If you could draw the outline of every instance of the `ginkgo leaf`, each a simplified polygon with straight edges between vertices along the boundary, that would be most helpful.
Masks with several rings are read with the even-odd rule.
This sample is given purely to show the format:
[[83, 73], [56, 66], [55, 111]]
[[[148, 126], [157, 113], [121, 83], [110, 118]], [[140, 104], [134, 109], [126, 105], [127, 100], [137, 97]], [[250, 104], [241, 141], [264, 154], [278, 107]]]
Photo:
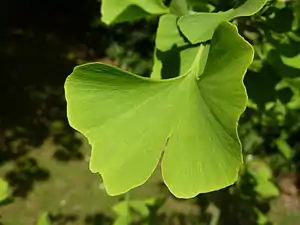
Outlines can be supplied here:
[[106, 0], [102, 0], [101, 10], [102, 16], [102, 20], [107, 24], [123, 22], [139, 19], [148, 15], [152, 14], [156, 14], [156, 15], [168, 13], [169, 9], [163, 4], [162, 0]]
[[[159, 79], [164, 78], [168, 78], [180, 76], [185, 74], [190, 68], [197, 54], [200, 45], [192, 45], [184, 40], [184, 39], [181, 35], [177, 26], [177, 22], [178, 16], [171, 14], [167, 14], [160, 17], [156, 38], [156, 44], [155, 42], [156, 49], [154, 53], [154, 63], [151, 78]], [[205, 45], [205, 47], [202, 52], [201, 58], [201, 62], [205, 65], [207, 56], [208, 55], [209, 45]], [[200, 68], [204, 68], [201, 65]]]
[[237, 17], [249, 16], [254, 14], [260, 10], [265, 4], [269, 0], [246, 0], [245, 3], [237, 8], [231, 9], [227, 11], [223, 12], [213, 13], [198, 13], [185, 15], [181, 17], [178, 21], [178, 26], [182, 32], [190, 42], [194, 44], [206, 41], [211, 39], [215, 29], [216, 29], [221, 22], [231, 20]]
[[177, 22], [178, 16], [171, 14], [167, 14], [160, 17], [156, 35], [155, 46], [156, 48], [154, 54], [154, 63], [151, 75], [151, 78], [156, 79], [176, 77], [183, 74], [188, 71], [185, 69], [190, 67], [198, 51], [198, 46], [189, 46], [189, 43], [186, 43], [184, 39], [181, 35], [177, 26]]
[[92, 147], [90, 166], [91, 171], [100, 173], [107, 191], [111, 196], [123, 193], [142, 184], [152, 175], [163, 153], [162, 166], [162, 174], [166, 184], [175, 196], [183, 198], [189, 198], [201, 193], [220, 189], [232, 184], [237, 179], [238, 171], [242, 162], [241, 145], [237, 135], [237, 122], [246, 105], [246, 93], [242, 81], [245, 73], [253, 58], [253, 49], [238, 33], [236, 27], [228, 23], [222, 23], [216, 30], [213, 37], [207, 62], [204, 72], [200, 75], [201, 46], [189, 71], [183, 76], [165, 80], [155, 80], [138, 76], [111, 66], [99, 63], [91, 63], [76, 67], [71, 75], [67, 78], [65, 86], [68, 119], [72, 127], [83, 133], [88, 139]]
[[162, 51], [166, 51], [172, 48], [173, 44], [179, 47], [189, 44], [184, 40], [183, 36], [181, 36], [180, 31], [177, 25], [178, 16], [173, 14], [167, 14], [160, 17], [158, 26], [157, 31], [155, 44], [157, 49], [161, 50]]
[[8, 197], [8, 187], [9, 187], [7, 182], [0, 178], [0, 202], [4, 200]]
[[[258, 11], [264, 5], [266, 1], [260, 0], [251, 0], [245, 2], [243, 5], [235, 9], [232, 9], [226, 12], [189, 14], [180, 18], [178, 15], [172, 14], [167, 14], [160, 17], [157, 31], [155, 44], [156, 48], [154, 54], [154, 64], [151, 77], [155, 79], [176, 77], [184, 74], [191, 65], [197, 53], [197, 46], [193, 45], [193, 44], [209, 40], [211, 39], [214, 31], [219, 24], [223, 21], [229, 20], [236, 17], [250, 15]], [[182, 3], [183, 4], [181, 0], [172, 2], [179, 7]], [[193, 35], [197, 36], [196, 41], [193, 41]], [[188, 40], [182, 35], [184, 34], [189, 40]], [[183, 33], [180, 32], [178, 25]]]
[[173, 14], [180, 15], [184, 15], [189, 13], [189, 2], [186, 0], [172, 0], [170, 4], [170, 10]]

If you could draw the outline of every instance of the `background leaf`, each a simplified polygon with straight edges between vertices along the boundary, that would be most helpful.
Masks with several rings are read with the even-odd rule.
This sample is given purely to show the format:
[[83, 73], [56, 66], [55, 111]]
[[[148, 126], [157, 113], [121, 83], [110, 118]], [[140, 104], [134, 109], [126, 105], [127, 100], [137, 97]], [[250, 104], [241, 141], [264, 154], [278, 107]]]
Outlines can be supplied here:
[[237, 8], [229, 10], [225, 12], [211, 13], [199, 13], [187, 15], [184, 16], [179, 19], [178, 24], [179, 28], [189, 41], [194, 44], [209, 40], [210, 40], [216, 28], [223, 21], [228, 21], [233, 19], [233, 18], [252, 15], [259, 11], [268, 0], [248, 0], [242, 5]]
[[124, 22], [139, 19], [148, 15], [153, 14], [163, 14], [168, 12], [168, 8], [163, 4], [162, 0], [121, 0], [123, 1], [117, 0], [102, 0], [101, 12], [102, 14], [102, 20], [107, 24]]
[[[181, 76], [187, 73], [193, 62], [197, 54], [200, 45], [191, 45], [188, 41], [184, 39], [177, 26], [178, 15], [167, 14], [160, 17], [156, 38], [156, 49], [154, 53], [154, 62], [153, 69], [151, 75], [152, 78], [159, 79], [163, 78], [163, 79]], [[200, 66], [200, 68], [204, 68], [206, 62], [209, 49], [209, 45], [205, 45], [201, 57], [201, 61], [203, 65]]]
[[175, 14], [180, 16], [185, 14], [189, 13], [189, 5], [187, 1], [188, 0], [172, 0], [170, 6], [170, 11]]
[[37, 223], [37, 225], [51, 225], [52, 224], [48, 216], [48, 213], [43, 213], [40, 217]]
[[0, 178], [0, 202], [4, 200], [8, 197], [8, 184], [7, 182]]
[[256, 182], [255, 189], [255, 191], [264, 197], [272, 197], [277, 196], [279, 195], [279, 191], [278, 189], [271, 180], [273, 177], [271, 168], [263, 161], [261, 160], [254, 160], [250, 162], [249, 161], [248, 169], [250, 173], [254, 178]]

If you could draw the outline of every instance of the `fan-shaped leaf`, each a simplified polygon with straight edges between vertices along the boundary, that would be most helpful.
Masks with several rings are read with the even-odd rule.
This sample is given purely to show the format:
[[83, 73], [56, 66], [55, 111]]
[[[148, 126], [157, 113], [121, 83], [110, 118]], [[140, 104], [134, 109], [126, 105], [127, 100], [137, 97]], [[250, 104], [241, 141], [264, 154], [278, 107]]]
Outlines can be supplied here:
[[237, 134], [237, 122], [246, 105], [246, 94], [242, 81], [244, 75], [253, 58], [253, 51], [250, 45], [237, 33], [237, 29], [229, 23], [222, 23], [215, 32], [212, 42], [206, 66], [202, 75], [199, 66], [202, 47], [198, 52], [191, 67], [185, 75], [177, 78], [157, 81], [132, 74], [110, 66], [98, 63], [93, 63], [76, 67], [74, 71], [68, 78], [65, 85], [68, 117], [70, 124], [85, 135], [92, 146], [92, 154], [90, 164], [91, 171], [101, 173], [108, 193], [112, 195], [120, 194], [144, 183], [154, 171], [164, 150], [162, 162], [162, 175], [171, 192], [178, 197], [187, 198], [193, 197], [199, 193], [212, 191], [228, 186], [236, 180], [239, 168], [242, 162], [241, 147]]

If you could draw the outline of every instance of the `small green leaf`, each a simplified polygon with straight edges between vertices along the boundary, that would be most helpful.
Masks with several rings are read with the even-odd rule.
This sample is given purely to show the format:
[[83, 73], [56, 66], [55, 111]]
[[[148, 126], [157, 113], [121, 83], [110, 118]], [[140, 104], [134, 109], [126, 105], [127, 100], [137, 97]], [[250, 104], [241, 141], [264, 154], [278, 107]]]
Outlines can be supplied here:
[[283, 63], [287, 66], [292, 67], [298, 69], [300, 69], [300, 54], [297, 55], [292, 57], [288, 57], [283, 55], [281, 55], [281, 59]]
[[121, 216], [119, 217], [114, 221], [113, 225], [129, 225], [131, 221], [128, 217]]
[[167, 14], [160, 17], [159, 24], [157, 29], [156, 40], [155, 45], [156, 43], [156, 48], [162, 51], [166, 51], [169, 50], [175, 45], [178, 47], [180, 47], [188, 44], [181, 35], [177, 25], [178, 16], [171, 14]]
[[122, 216], [126, 216], [126, 217], [130, 214], [129, 210], [129, 206], [128, 201], [122, 201], [120, 202], [113, 207], [113, 210], [117, 215]]
[[[197, 53], [197, 48], [190, 49], [189, 47], [185, 48], [182, 46], [188, 45], [180, 34], [177, 26], [177, 22], [178, 16], [171, 14], [167, 14], [160, 17], [156, 36], [154, 58], [154, 62], [153, 69], [151, 74], [151, 78], [156, 79], [176, 77], [184, 73], [181, 64], [188, 65], [188, 68], [192, 63], [194, 58]], [[192, 58], [181, 55], [191, 51], [193, 51]], [[190, 58], [192, 61], [187, 62]]]
[[269, 181], [268, 181], [257, 179], [257, 183], [258, 182], [255, 188], [255, 191], [261, 195], [263, 197], [267, 198], [271, 197], [275, 197], [279, 195], [279, 191], [278, 189], [273, 182]]
[[281, 137], [276, 140], [275, 139], [275, 143], [278, 149], [286, 159], [290, 160], [292, 158], [293, 154], [292, 148], [291, 147], [286, 140]]
[[107, 24], [117, 23], [135, 20], [146, 16], [152, 14], [156, 14], [156, 15], [168, 13], [168, 9], [161, 0], [106, 0], [102, 0], [101, 12], [102, 14], [102, 20]]
[[131, 208], [131, 209], [138, 213], [144, 218], [148, 216], [149, 216], [150, 212], [148, 206], [152, 206], [155, 205], [156, 201], [156, 199], [154, 198], [149, 198], [151, 199], [141, 200], [131, 200], [130, 199], [129, 204]]
[[[300, 77], [295, 77], [297, 78], [292, 78], [286, 79], [286, 81], [292, 88], [297, 94], [300, 94]], [[297, 97], [298, 99], [298, 96]]]
[[[157, 79], [164, 78], [164, 79], [168, 78], [172, 78], [184, 75], [188, 73], [194, 62], [196, 57], [201, 53], [201, 56], [203, 56], [203, 60], [199, 64], [205, 64], [205, 59], [204, 55], [208, 53], [209, 47], [208, 45], [201, 47], [201, 51], [199, 51], [199, 46], [187, 46], [183, 48], [173, 47], [170, 51], [163, 52], [157, 49], [155, 53], [153, 70], [151, 76], [153, 78]], [[199, 65], [199, 70], [204, 68]]]
[[206, 41], [211, 39], [215, 30], [221, 22], [231, 20], [237, 17], [248, 16], [252, 15], [259, 11], [265, 4], [269, 0], [247, 0], [244, 4], [237, 8], [229, 10], [224, 12], [212, 13], [200, 13], [185, 15], [179, 19], [178, 24], [179, 27], [182, 32], [187, 38], [190, 42], [194, 44]]
[[150, 213], [148, 208], [146, 202], [139, 200], [131, 200], [129, 203], [131, 208], [136, 212], [140, 214], [143, 217], [147, 217], [149, 214]]
[[263, 197], [274, 197], [279, 195], [279, 190], [271, 180], [273, 176], [272, 171], [268, 164], [261, 160], [253, 160], [248, 163], [248, 170], [251, 175], [252, 175], [256, 182], [255, 191], [261, 195]]
[[114, 225], [126, 225], [131, 223], [132, 218], [131, 216], [132, 210], [141, 215], [143, 219], [144, 218], [147, 217], [150, 213], [150, 212], [147, 206], [154, 205], [155, 203], [155, 199], [151, 198], [153, 199], [141, 200], [129, 200], [127, 199], [116, 204], [113, 208], [114, 211], [118, 216], [114, 223]]
[[114, 225], [129, 225], [131, 221], [130, 208], [129, 202], [125, 200], [118, 203], [113, 207], [113, 211], [118, 215], [117, 219], [114, 221]]
[[51, 225], [52, 224], [48, 216], [48, 213], [43, 213], [40, 217], [37, 223], [37, 225]]
[[0, 178], [0, 202], [4, 200], [8, 197], [8, 190], [9, 186], [7, 182]]
[[257, 217], [256, 222], [257, 220], [257, 224], [262, 225], [263, 225], [267, 224], [268, 220], [268, 217], [261, 212], [258, 208], [254, 208], [254, 211]]
[[180, 15], [180, 16], [183, 15], [188, 14], [189, 10], [189, 8], [187, 0], [172, 0], [170, 6], [170, 10], [173, 14]]
[[65, 86], [68, 118], [71, 126], [84, 134], [92, 146], [92, 152], [89, 169], [102, 175], [107, 192], [112, 195], [121, 194], [144, 183], [151, 175], [155, 169], [163, 152], [162, 167], [162, 174], [166, 184], [175, 196], [183, 198], [191, 198], [200, 193], [214, 191], [232, 184], [237, 179], [238, 171], [242, 162], [241, 145], [237, 135], [237, 122], [246, 105], [246, 93], [242, 81], [245, 73], [253, 58], [253, 49], [238, 33], [236, 27], [228, 23], [222, 23], [215, 32], [204, 72], [199, 67], [203, 48], [199, 48], [193, 63], [185, 75], [177, 78], [156, 81], [152, 79], [141, 77], [101, 63], [92, 63], [76, 67], [71, 75], [67, 78]]
[[209, 1], [211, 0], [185, 0], [189, 3], [188, 4], [194, 11], [199, 12], [210, 12], [216, 9], [215, 8], [211, 3], [213, 3]]
[[248, 163], [248, 169], [252, 176], [257, 177], [255, 178], [260, 178], [264, 180], [267, 180], [272, 178], [272, 171], [271, 169], [264, 161], [260, 160], [253, 160]]
[[[180, 76], [186, 74], [190, 68], [193, 63], [196, 56], [199, 51], [199, 45], [192, 45], [184, 40], [184, 39], [181, 35], [177, 26], [177, 22], [178, 16], [170, 14], [167, 14], [160, 17], [156, 38], [156, 49], [154, 55], [154, 64], [152, 73], [151, 78], [157, 79], [166, 78], [170, 78]], [[205, 45], [201, 55], [201, 64], [200, 68], [203, 69], [207, 58], [209, 49], [209, 45]]]

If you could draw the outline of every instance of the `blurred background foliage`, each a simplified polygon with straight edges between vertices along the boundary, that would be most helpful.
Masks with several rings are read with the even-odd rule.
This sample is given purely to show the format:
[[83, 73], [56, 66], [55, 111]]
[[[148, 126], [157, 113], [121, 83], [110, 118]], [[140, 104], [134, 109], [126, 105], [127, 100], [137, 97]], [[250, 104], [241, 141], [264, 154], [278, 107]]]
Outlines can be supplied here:
[[[70, 128], [67, 122], [63, 89], [65, 79], [71, 72], [74, 66], [85, 62], [98, 61], [109, 63], [145, 76], [151, 74], [155, 35], [158, 21], [158, 17], [148, 17], [134, 22], [118, 24], [108, 27], [101, 22], [100, 7], [101, 2], [97, 0], [49, 1], [38, 1], [2, 0], [0, 8], [0, 69], [0, 177], [4, 179], [0, 184], [0, 224], [4, 225], [27, 224], [53, 225], [84, 224], [92, 225], [109, 224], [132, 224], [233, 225], [274, 224], [295, 225], [300, 223], [299, 173], [300, 165], [300, 0], [272, 0], [255, 16], [237, 19], [233, 21], [238, 27], [240, 32], [255, 48], [255, 59], [245, 77], [245, 83], [249, 97], [248, 107], [241, 119], [239, 128], [243, 149], [245, 164], [235, 185], [219, 191], [202, 195], [190, 200], [179, 200], [171, 196], [161, 180], [159, 171], [143, 186], [135, 189], [125, 196], [109, 197], [104, 190], [99, 176], [88, 171], [89, 147], [83, 137]], [[193, 2], [195, 9], [199, 11], [213, 11], [226, 10], [241, 4], [241, 0], [188, 0]]]

